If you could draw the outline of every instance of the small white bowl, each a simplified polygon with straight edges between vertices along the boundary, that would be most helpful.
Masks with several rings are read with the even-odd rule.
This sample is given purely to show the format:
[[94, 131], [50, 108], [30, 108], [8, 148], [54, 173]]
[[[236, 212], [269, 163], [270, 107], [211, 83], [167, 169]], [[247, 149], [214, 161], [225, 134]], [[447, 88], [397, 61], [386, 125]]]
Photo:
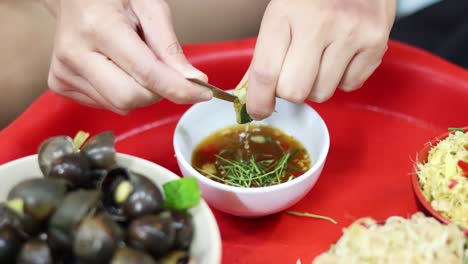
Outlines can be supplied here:
[[[205, 264], [217, 264], [221, 263], [221, 242], [219, 230], [215, 219], [211, 211], [205, 202], [202, 200], [200, 204], [190, 210], [193, 216], [195, 228], [194, 240], [191, 249], [191, 253], [194, 258], [196, 263]], [[41, 177], [41, 172], [38, 165], [37, 155], [33, 155], [15, 160], [0, 166], [0, 178], [2, 182], [0, 185], [0, 200], [5, 200], [11, 188], [18, 183], [23, 180], [36, 177]], [[159, 186], [170, 180], [178, 179], [179, 177], [170, 171], [156, 164], [146, 160], [125, 154], [117, 153], [117, 163], [131, 170], [146, 176], [152, 180]]]
[[273, 214], [287, 209], [303, 198], [313, 187], [321, 174], [328, 153], [330, 141], [327, 127], [320, 115], [307, 104], [294, 104], [278, 98], [273, 116], [271, 116], [260, 123], [278, 128], [296, 138], [307, 150], [312, 160], [312, 167], [302, 175], [290, 181], [278, 185], [255, 188], [245, 188], [229, 186], [210, 179], [201, 174], [191, 165], [192, 153], [201, 141], [214, 132], [225, 127], [236, 124], [235, 114], [233, 104], [215, 99], [210, 101], [196, 104], [186, 111], [179, 121], [176, 127], [173, 142], [176, 156], [180, 170], [185, 177], [195, 177], [198, 181], [204, 198], [209, 205], [219, 210], [233, 215], [245, 217], [258, 217]]

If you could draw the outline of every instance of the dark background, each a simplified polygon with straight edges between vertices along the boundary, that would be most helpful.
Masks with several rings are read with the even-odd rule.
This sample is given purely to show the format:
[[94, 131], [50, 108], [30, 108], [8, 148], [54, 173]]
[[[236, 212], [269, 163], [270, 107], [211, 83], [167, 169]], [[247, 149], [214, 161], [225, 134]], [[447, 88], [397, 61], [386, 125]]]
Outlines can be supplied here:
[[423, 9], [411, 15], [396, 20], [390, 38], [407, 43], [426, 50], [462, 67], [468, 70], [468, 0], [444, 0]]

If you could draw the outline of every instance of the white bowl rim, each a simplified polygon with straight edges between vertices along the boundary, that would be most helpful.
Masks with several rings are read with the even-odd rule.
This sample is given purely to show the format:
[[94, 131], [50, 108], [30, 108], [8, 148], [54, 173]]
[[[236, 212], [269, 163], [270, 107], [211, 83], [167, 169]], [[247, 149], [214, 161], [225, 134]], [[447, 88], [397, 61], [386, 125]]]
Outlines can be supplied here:
[[289, 181], [275, 185], [263, 187], [248, 188], [242, 187], [232, 186], [217, 182], [206, 177], [193, 168], [187, 160], [183, 156], [180, 150], [180, 142], [177, 141], [176, 135], [180, 129], [182, 121], [195, 110], [198, 104], [193, 105], [186, 111], [184, 113], [179, 120], [174, 131], [173, 144], [176, 157], [191, 174], [191, 175], [204, 183], [219, 189], [232, 192], [241, 193], [246, 193], [255, 194], [282, 190], [305, 181], [308, 176], [312, 176], [325, 162], [330, 148], [330, 137], [327, 125], [319, 113], [307, 103], [301, 103], [306, 107], [307, 107], [318, 116], [319, 123], [323, 126], [325, 137], [324, 147], [316, 162], [312, 166], [312, 167], [301, 175]]
[[[203, 198], [198, 205], [202, 210], [206, 211], [207, 215], [213, 220], [208, 222], [210, 223], [204, 222], [204, 224], [210, 229], [215, 230], [212, 243], [213, 250], [210, 251], [209, 260], [215, 263], [221, 263], [222, 251], [221, 241], [221, 237], [219, 227], [212, 211], [204, 199]], [[117, 152], [116, 151], [116, 155], [122, 157], [120, 158], [138, 160], [138, 162], [145, 163], [151, 166], [156, 167], [160, 170], [165, 172], [168, 176], [174, 179], [182, 178], [176, 174], [168, 169], [154, 162], [135, 156], [123, 153]], [[5, 168], [16, 166], [17, 163], [23, 162], [30, 159], [36, 159], [39, 154], [32, 154], [15, 159], [2, 164], [0, 164], [0, 167]]]

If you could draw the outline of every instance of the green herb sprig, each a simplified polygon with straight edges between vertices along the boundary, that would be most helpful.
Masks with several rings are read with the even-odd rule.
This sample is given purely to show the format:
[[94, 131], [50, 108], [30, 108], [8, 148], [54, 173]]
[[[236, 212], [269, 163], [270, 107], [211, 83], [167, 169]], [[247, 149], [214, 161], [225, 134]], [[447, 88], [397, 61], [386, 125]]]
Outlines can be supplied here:
[[[217, 170], [225, 177], [220, 177], [208, 171], [198, 168], [199, 171], [208, 177], [228, 185], [239, 187], [251, 188], [252, 187], [264, 187], [279, 184], [284, 181], [288, 181], [293, 179], [294, 175], [287, 175], [287, 168], [293, 166], [289, 163], [298, 152], [293, 152], [285, 151], [279, 160], [276, 161], [272, 159], [259, 159], [258, 156], [253, 155], [247, 159], [228, 159], [218, 154], [216, 157]], [[300, 171], [300, 169], [294, 167], [293, 169]]]
[[451, 127], [447, 129], [450, 131], [458, 131], [464, 133], [465, 131], [461, 128]]

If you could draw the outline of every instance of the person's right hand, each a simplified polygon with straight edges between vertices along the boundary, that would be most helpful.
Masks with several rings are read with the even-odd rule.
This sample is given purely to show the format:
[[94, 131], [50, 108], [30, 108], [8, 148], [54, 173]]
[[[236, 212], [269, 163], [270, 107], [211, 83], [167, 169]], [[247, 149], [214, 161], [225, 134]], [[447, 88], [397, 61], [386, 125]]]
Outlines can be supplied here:
[[170, 10], [166, 2], [161, 0], [44, 0], [50, 9], [57, 17], [57, 30], [48, 81], [49, 88], [57, 93], [89, 106], [105, 108], [120, 114], [126, 114], [135, 108], [150, 105], [164, 97], [175, 103], [188, 104], [212, 99], [211, 91], [191, 83], [184, 78], [191, 77], [207, 81], [206, 75], [193, 67], [185, 57], [173, 29]]

